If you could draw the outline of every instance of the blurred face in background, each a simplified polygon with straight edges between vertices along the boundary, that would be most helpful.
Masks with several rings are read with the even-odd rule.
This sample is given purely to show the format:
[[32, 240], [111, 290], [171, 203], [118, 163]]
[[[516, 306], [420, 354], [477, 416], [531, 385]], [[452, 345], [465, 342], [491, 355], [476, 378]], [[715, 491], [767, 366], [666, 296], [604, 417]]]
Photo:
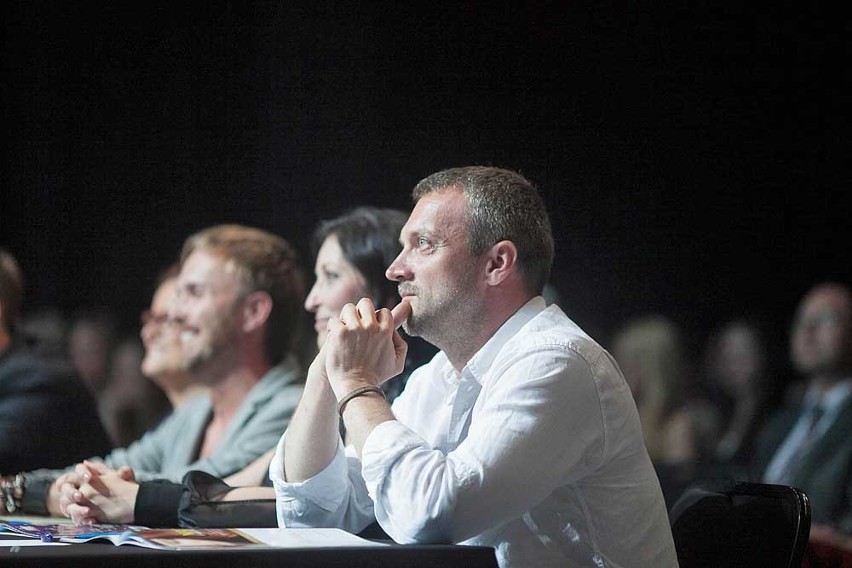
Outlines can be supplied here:
[[848, 290], [841, 286], [826, 284], [817, 287], [807, 294], [800, 306], [793, 324], [791, 340], [791, 358], [796, 369], [801, 373], [808, 375], [822, 375], [828, 377], [833, 377], [847, 373], [852, 369], [852, 299]]
[[720, 335], [717, 348], [711, 360], [711, 364], [715, 367], [712, 371], [720, 385], [724, 390], [732, 395], [745, 392], [756, 387], [758, 382], [762, 380], [765, 372], [765, 355], [761, 341], [756, 331], [744, 323], [733, 323], [725, 328]]
[[143, 313], [141, 335], [145, 351], [141, 366], [142, 373], [148, 377], [155, 377], [165, 374], [178, 372], [183, 369], [183, 358], [177, 324], [169, 320], [169, 312], [177, 298], [177, 278], [170, 278], [161, 283], [155, 293], [149, 310]]
[[315, 327], [318, 347], [322, 347], [327, 335], [327, 324], [330, 318], [339, 318], [343, 307], [348, 303], [355, 303], [363, 297], [370, 297], [365, 277], [345, 257], [336, 235], [331, 234], [324, 241], [318, 252], [315, 267], [316, 280], [305, 301], [305, 309], [315, 315]]
[[80, 320], [74, 324], [69, 336], [68, 349], [69, 356], [73, 366], [87, 385], [95, 392], [101, 392], [106, 386], [109, 371], [110, 341], [109, 332], [96, 322], [87, 320]]

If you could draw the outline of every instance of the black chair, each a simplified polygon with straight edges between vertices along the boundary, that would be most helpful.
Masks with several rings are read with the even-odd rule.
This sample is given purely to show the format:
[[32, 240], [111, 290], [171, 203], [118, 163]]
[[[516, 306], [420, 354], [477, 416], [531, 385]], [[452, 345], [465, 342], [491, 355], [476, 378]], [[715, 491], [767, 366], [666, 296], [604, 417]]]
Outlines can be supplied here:
[[811, 513], [809, 502], [805, 493], [793, 487], [755, 483], [739, 483], [725, 487], [711, 487], [703, 484], [689, 487], [672, 507], [669, 515], [676, 548], [681, 568], [706, 567], [800, 567], [810, 533]]

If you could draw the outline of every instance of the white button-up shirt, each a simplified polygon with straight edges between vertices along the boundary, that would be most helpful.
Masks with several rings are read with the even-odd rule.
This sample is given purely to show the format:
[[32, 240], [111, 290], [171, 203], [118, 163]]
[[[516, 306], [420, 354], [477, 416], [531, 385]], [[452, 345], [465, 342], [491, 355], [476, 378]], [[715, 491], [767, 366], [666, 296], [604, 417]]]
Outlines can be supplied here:
[[662, 493], [644, 445], [637, 412], [630, 391], [612, 358], [556, 306], [547, 307], [538, 296], [513, 315], [468, 363], [459, 376], [442, 352], [413, 374], [392, 407], [396, 420], [378, 424], [365, 441], [361, 459], [341, 442], [334, 460], [314, 477], [301, 483], [285, 483], [283, 472], [283, 437], [269, 471], [277, 493], [279, 525], [290, 527], [337, 527], [358, 533], [375, 518], [390, 537], [401, 543], [448, 542], [495, 547], [500, 566], [677, 566], [677, 560]]

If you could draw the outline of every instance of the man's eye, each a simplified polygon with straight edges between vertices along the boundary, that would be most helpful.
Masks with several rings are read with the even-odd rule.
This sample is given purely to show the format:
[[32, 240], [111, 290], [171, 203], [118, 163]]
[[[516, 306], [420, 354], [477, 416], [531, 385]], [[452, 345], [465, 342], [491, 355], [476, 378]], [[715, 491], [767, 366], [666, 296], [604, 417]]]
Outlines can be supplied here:
[[196, 285], [187, 285], [183, 290], [185, 296], [192, 297], [201, 297], [202, 291], [200, 287]]
[[425, 237], [419, 237], [418, 240], [418, 247], [421, 248], [426, 248], [431, 247], [431, 242]]

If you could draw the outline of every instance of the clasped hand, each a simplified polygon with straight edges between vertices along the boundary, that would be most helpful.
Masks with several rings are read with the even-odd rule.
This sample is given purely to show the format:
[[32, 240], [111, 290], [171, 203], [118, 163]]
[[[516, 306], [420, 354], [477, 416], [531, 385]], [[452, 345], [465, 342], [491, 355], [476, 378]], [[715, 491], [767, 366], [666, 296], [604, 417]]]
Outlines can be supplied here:
[[61, 513], [73, 520], [76, 525], [88, 525], [100, 522], [111, 523], [128, 523], [134, 520], [135, 499], [138, 493], [138, 485], [135, 481], [133, 470], [126, 465], [114, 471], [103, 463], [86, 461], [75, 466], [75, 471], [64, 474], [57, 481], [60, 495], [59, 504]]
[[411, 312], [411, 307], [406, 300], [397, 305], [392, 311], [386, 308], [376, 310], [371, 300], [363, 297], [357, 305], [345, 304], [339, 319], [330, 319], [328, 325], [328, 336], [319, 356], [325, 357], [325, 370], [331, 387], [338, 399], [359, 386], [377, 386], [401, 372], [404, 366], [407, 345], [398, 332], [398, 328]]

